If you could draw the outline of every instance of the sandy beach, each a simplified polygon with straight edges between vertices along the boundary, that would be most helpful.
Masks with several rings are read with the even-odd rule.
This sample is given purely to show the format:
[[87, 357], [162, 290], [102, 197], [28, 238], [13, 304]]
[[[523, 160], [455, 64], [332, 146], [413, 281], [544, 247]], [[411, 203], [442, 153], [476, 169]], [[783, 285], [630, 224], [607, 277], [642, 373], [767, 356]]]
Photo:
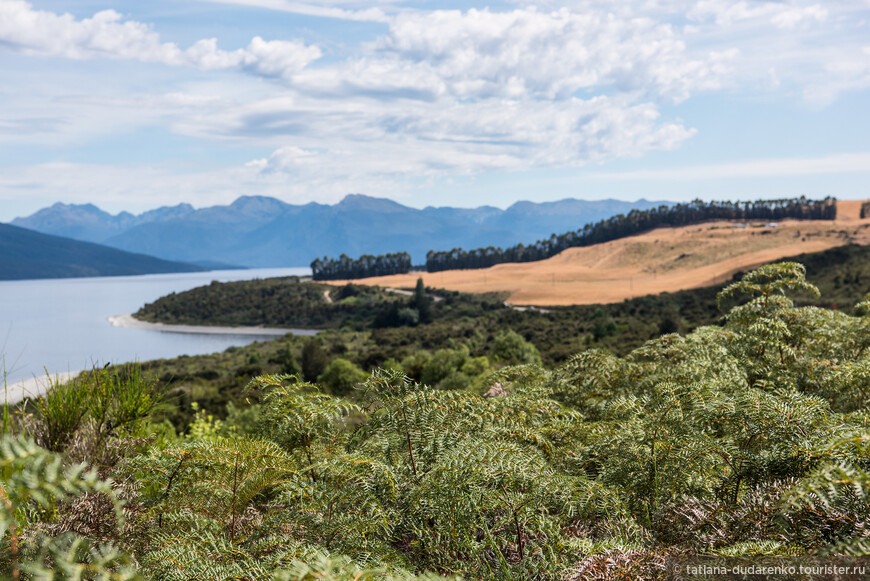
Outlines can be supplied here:
[[152, 323], [139, 320], [128, 314], [107, 317], [111, 326], [142, 329], [154, 331], [174, 333], [207, 334], [234, 335], [259, 336], [281, 336], [291, 333], [295, 335], [310, 336], [317, 334], [318, 330], [283, 328], [274, 328], [254, 326], [236, 327], [208, 326], [180, 325], [171, 325], [160, 323]]
[[70, 372], [56, 373], [50, 376], [46, 375], [23, 380], [9, 384], [5, 386], [5, 401], [9, 404], [14, 404], [19, 402], [26, 397], [35, 397], [44, 393], [53, 384], [59, 384], [64, 383], [78, 376], [82, 371], [72, 371]]

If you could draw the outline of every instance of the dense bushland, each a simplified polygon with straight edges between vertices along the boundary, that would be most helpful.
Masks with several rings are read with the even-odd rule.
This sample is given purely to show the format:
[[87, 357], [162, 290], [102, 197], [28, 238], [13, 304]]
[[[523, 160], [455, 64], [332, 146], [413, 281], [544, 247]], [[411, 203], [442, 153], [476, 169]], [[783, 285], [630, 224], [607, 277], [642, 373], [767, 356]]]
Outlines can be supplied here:
[[[0, 507], [0, 572], [34, 579], [49, 567], [84, 570], [87, 577], [178, 579], [432, 579], [460, 575], [467, 579], [563, 579], [664, 578], [666, 560], [691, 556], [867, 555], [870, 550], [870, 416], [870, 294], [847, 313], [810, 306], [796, 307], [791, 297], [818, 295], [799, 263], [764, 266], [723, 289], [715, 299], [724, 317], [723, 326], [703, 326], [686, 335], [664, 334], [619, 357], [596, 348], [582, 351], [556, 367], [544, 368], [521, 336], [501, 335], [499, 351], [511, 365], [494, 364], [474, 387], [413, 381], [389, 365], [364, 380], [346, 397], [331, 395], [295, 374], [255, 376], [245, 389], [257, 412], [220, 421], [201, 412], [181, 437], [156, 423], [154, 384], [136, 373], [116, 374], [104, 369], [85, 375], [65, 398], [82, 402], [81, 421], [54, 423], [47, 400], [17, 416], [15, 436], [4, 436], [0, 449], [4, 501]], [[83, 450], [101, 451], [99, 463], [84, 458], [97, 472], [77, 464]], [[104, 405], [104, 396], [88, 396], [97, 386], [123, 404]], [[31, 438], [53, 442], [53, 453], [37, 447]], [[449, 372], [457, 364], [448, 352], [441, 358]], [[127, 418], [109, 432], [105, 418]]]
[[[612, 304], [573, 306], [520, 311], [507, 308], [498, 294], [471, 295], [436, 289], [415, 289], [413, 296], [404, 296], [373, 287], [350, 284], [340, 287], [301, 282], [296, 277], [229, 283], [217, 283], [162, 298], [142, 308], [135, 316], [146, 320], [186, 324], [259, 325], [282, 327], [302, 327], [354, 331], [346, 334], [327, 333], [321, 337], [330, 349], [368, 370], [391, 357], [399, 360], [418, 351], [465, 345], [476, 356], [488, 354], [498, 333], [511, 329], [536, 345], [546, 365], [560, 363], [576, 352], [592, 346], [624, 354], [653, 337], [668, 332], [687, 332], [698, 326], [718, 322], [721, 317], [714, 300], [721, 286], [641, 297]], [[796, 298], [801, 303], [849, 311], [859, 297], [870, 289], [870, 248], [852, 245], [786, 259], [806, 264], [808, 276], [822, 291], [821, 298], [805, 294]], [[249, 353], [266, 360], [276, 356], [265, 348], [260, 354]], [[297, 360], [301, 355], [301, 342], [291, 345]], [[276, 373], [282, 369], [264, 365], [262, 369]], [[330, 303], [323, 296], [329, 292]]]
[[[404, 295], [373, 287], [349, 283], [341, 287], [302, 281], [296, 276], [224, 283], [217, 282], [179, 293], [172, 293], [142, 307], [135, 315], [139, 319], [170, 324], [223, 325], [256, 325], [293, 328], [366, 330], [374, 327], [388, 327], [430, 322], [434, 319], [454, 320], [466, 316], [476, 316], [495, 309], [504, 308], [502, 295], [494, 293], [472, 295], [439, 291], [438, 300], [428, 296], [433, 292], [422, 289], [409, 299]], [[416, 311], [401, 318], [396, 313], [402, 308]]]
[[[713, 300], [721, 286], [647, 296], [607, 305], [586, 305], [520, 312], [508, 310], [503, 303], [505, 296], [497, 293], [472, 295], [437, 289], [415, 289], [410, 297], [374, 287], [349, 283], [341, 287], [301, 281], [297, 276], [271, 279], [212, 284], [180, 293], [173, 293], [144, 306], [134, 315], [140, 319], [171, 324], [226, 325], [257, 325], [293, 328], [370, 330], [374, 328], [411, 327], [432, 322], [457, 324], [468, 318], [495, 317], [499, 328], [520, 326], [532, 333], [536, 327], [562, 345], [570, 337], [591, 334], [596, 343], [603, 340], [606, 347], [622, 353], [639, 345], [660, 328], [665, 331], [687, 331], [699, 325], [716, 321], [720, 315]], [[803, 254], [785, 259], [805, 264], [808, 275], [823, 292], [820, 298], [807, 295], [798, 297], [800, 303], [848, 310], [870, 286], [870, 247], [847, 245], [820, 252]], [[551, 324], [569, 325], [571, 333], [554, 331]], [[533, 339], [545, 355], [550, 350]], [[582, 345], [572, 345], [570, 353], [577, 352]], [[427, 332], [419, 328], [412, 335]]]

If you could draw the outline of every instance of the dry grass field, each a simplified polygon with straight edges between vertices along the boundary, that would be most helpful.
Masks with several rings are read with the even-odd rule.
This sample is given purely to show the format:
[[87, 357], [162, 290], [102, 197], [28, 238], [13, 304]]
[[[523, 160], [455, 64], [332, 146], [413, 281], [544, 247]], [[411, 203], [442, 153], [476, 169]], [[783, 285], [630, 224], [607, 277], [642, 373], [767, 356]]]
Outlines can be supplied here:
[[[861, 201], [838, 202], [838, 217], [836, 221], [784, 221], [775, 226], [756, 221], [744, 225], [728, 222], [712, 222], [699, 225], [670, 229], [666, 228], [590, 247], [569, 249], [549, 259], [537, 262], [501, 264], [487, 269], [418, 273], [363, 279], [352, 282], [390, 287], [413, 287], [418, 277], [422, 277], [426, 286], [468, 292], [504, 291], [510, 294], [508, 302], [518, 305], [563, 305], [609, 303], [643, 295], [708, 286], [728, 280], [738, 271], [745, 271], [765, 263], [802, 253], [815, 252], [851, 243], [870, 245], [870, 219], [860, 220]], [[332, 281], [333, 285], [347, 281]]]

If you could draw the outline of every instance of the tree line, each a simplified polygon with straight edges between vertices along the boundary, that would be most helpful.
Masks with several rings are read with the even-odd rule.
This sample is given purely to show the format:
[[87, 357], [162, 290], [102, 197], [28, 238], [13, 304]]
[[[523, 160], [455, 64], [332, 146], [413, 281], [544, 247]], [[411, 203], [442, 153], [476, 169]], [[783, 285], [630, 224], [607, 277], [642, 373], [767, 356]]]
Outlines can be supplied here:
[[353, 279], [396, 274], [403, 274], [409, 272], [411, 268], [411, 256], [406, 252], [401, 252], [375, 256], [371, 255], [364, 255], [355, 260], [343, 254], [337, 259], [331, 259], [327, 257], [315, 259], [311, 264], [313, 280], [330, 280]]
[[473, 269], [486, 268], [500, 263], [537, 261], [551, 257], [570, 247], [583, 247], [610, 241], [662, 227], [676, 227], [716, 220], [779, 220], [789, 218], [805, 220], [833, 220], [836, 216], [835, 198], [827, 197], [822, 200], [809, 200], [803, 196], [799, 198], [771, 200], [760, 200], [752, 202], [718, 201], [705, 202], [697, 199], [690, 202], [671, 205], [664, 205], [646, 210], [633, 210], [626, 214], [619, 214], [592, 224], [586, 224], [583, 228], [560, 235], [553, 234], [549, 239], [540, 240], [530, 245], [519, 244], [505, 249], [492, 247], [469, 250], [457, 248], [447, 251], [430, 251], [427, 255], [426, 270], [432, 272], [455, 269]]

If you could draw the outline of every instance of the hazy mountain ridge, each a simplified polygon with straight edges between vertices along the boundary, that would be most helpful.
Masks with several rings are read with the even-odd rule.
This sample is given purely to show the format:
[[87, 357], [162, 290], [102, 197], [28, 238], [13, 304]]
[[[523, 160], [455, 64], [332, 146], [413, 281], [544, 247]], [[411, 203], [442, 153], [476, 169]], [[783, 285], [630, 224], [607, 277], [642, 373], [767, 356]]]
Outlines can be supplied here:
[[0, 223], [0, 280], [8, 280], [102, 276], [117, 276], [164, 273], [194, 272], [207, 270], [195, 265], [169, 261], [136, 253], [131, 253], [101, 245], [42, 233], [12, 225]]
[[160, 208], [135, 216], [126, 212], [113, 216], [91, 204], [77, 205], [55, 204], [26, 217], [13, 220], [14, 225], [42, 232], [98, 243], [131, 252], [143, 253], [171, 260], [189, 262], [217, 261], [256, 267], [308, 265], [315, 257], [408, 251], [416, 264], [422, 264], [428, 251], [460, 247], [503, 246], [527, 243], [581, 227], [585, 224], [636, 208], [644, 209], [669, 202], [568, 199], [546, 203], [517, 202], [505, 210], [489, 206], [475, 208], [431, 207], [415, 209], [387, 199], [351, 194], [335, 205], [313, 203], [293, 205], [265, 196], [242, 196], [229, 205], [195, 209], [188, 204]]

